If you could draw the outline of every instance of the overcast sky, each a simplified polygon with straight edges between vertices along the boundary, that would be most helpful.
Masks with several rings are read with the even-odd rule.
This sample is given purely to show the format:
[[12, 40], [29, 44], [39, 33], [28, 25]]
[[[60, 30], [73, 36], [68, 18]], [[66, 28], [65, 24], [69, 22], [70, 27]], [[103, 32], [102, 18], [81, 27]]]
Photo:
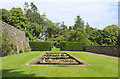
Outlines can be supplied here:
[[118, 25], [118, 1], [120, 0], [83, 0], [85, 1], [81, 0], [39, 0], [41, 1], [29, 0], [1, 0], [0, 3], [0, 8], [4, 8], [8, 10], [9, 10], [13, 7], [21, 7], [23, 9], [24, 2], [34, 2], [34, 4], [38, 7], [38, 11], [41, 13], [39, 14], [46, 13], [48, 19], [52, 20], [54, 22], [63, 22], [64, 20], [65, 24], [65, 25], [69, 26], [74, 25], [75, 19], [77, 15], [81, 15], [80, 16], [84, 21], [89, 23], [91, 27], [97, 27], [99, 29], [103, 29], [105, 26], [113, 24]]

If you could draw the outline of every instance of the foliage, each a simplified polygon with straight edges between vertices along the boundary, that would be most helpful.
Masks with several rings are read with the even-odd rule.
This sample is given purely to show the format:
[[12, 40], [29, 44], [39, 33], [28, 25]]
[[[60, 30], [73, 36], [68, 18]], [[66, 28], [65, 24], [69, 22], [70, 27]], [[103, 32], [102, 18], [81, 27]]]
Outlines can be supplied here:
[[12, 50], [14, 49], [11, 50], [12, 54], [17, 54], [17, 50]]
[[76, 17], [75, 22], [73, 26], [66, 26], [64, 22], [60, 23], [55, 23], [50, 20], [47, 18], [45, 13], [41, 14], [38, 11], [38, 9], [36, 5], [32, 2], [30, 4], [26, 2], [25, 1], [24, 8], [23, 12], [21, 8], [14, 8], [14, 7], [9, 11], [5, 9], [0, 9], [0, 18], [2, 18], [2, 22], [3, 21], [19, 29], [24, 31], [27, 37], [29, 37], [29, 39], [33, 41], [35, 37], [35, 39], [39, 39], [45, 41], [49, 41], [56, 42], [56, 41], [58, 42], [53, 44], [55, 45], [60, 42], [63, 41], [74, 42], [78, 42], [85, 43], [85, 45], [118, 45], [120, 44], [119, 30], [118, 31], [119, 27], [116, 25], [111, 25], [107, 26], [102, 30], [94, 28], [92, 28], [88, 23], [85, 23], [83, 19], [79, 16]]
[[65, 41], [65, 38], [63, 36], [59, 36], [54, 39], [54, 40], [58, 42], [56, 43], [60, 43], [61, 41]]
[[7, 23], [8, 22], [7, 19], [11, 14], [10, 12], [5, 9], [0, 9], [0, 20], [3, 19], [1, 20]]
[[47, 51], [51, 50], [52, 46], [52, 43], [50, 42], [40, 42], [33, 41], [29, 42], [29, 43], [32, 50], [33, 51]]
[[2, 56], [5, 56], [10, 54], [11, 50], [10, 45], [10, 41], [8, 37], [8, 33], [6, 32], [2, 32]]
[[30, 28], [29, 28], [31, 32], [31, 33], [33, 36], [37, 36], [38, 37], [42, 31], [42, 29], [39, 25], [38, 23], [31, 23], [30, 26]]
[[27, 18], [29, 23], [33, 23], [37, 22], [38, 18], [40, 19], [40, 16], [38, 12], [36, 11], [38, 10], [36, 6], [32, 1], [30, 4], [30, 5], [26, 2], [25, 1], [24, 7], [24, 11], [25, 15]]
[[83, 51], [85, 48], [85, 44], [84, 43], [76, 42], [61, 42], [60, 45], [60, 50], [64, 51], [62, 50], [67, 51]]
[[12, 8], [10, 11], [10, 15], [7, 19], [8, 24], [9, 24], [16, 27], [21, 30], [24, 30], [27, 26], [27, 18], [25, 17], [21, 8]]
[[48, 38], [51, 38], [53, 34], [54, 35], [55, 35], [57, 30], [57, 26], [56, 28], [54, 24], [52, 21], [48, 20], [46, 20], [45, 23], [45, 29], [46, 27], [45, 32], [46, 33]]
[[10, 43], [11, 47], [11, 50], [12, 54], [17, 54], [18, 53], [17, 50], [17, 46], [12, 42]]
[[57, 43], [56, 46], [56, 48], [60, 48], [60, 43]]
[[110, 25], [106, 26], [103, 30], [113, 31], [112, 32], [118, 31], [119, 27], [116, 25]]
[[77, 16], [76, 20], [75, 18], [75, 23], [73, 29], [76, 30], [78, 28], [84, 28], [84, 21], [82, 20], [83, 19], [79, 17], [81, 16]]
[[78, 42], [85, 43], [85, 45], [91, 45], [92, 43], [88, 38], [88, 36], [86, 32], [85, 34], [84, 28], [78, 28], [75, 30], [71, 30], [68, 35], [68, 41], [73, 42]]
[[87, 21], [85, 28], [85, 31], [88, 35], [92, 34], [95, 30], [91, 27], [90, 26]]
[[97, 30], [92, 33], [89, 38], [89, 40], [90, 40], [94, 43], [96, 43], [100, 45], [118, 45], [118, 31], [117, 30], [113, 32], [114, 27], [113, 29], [112, 27], [112, 30], [106, 30], [108, 29], [101, 30]]
[[24, 52], [29, 52], [29, 48], [25, 47], [24, 50]]
[[27, 38], [28, 36], [29, 40], [33, 40], [32, 41], [34, 40], [33, 36], [28, 32], [30, 31], [24, 31]]
[[64, 21], [61, 26], [62, 27], [62, 31], [63, 30], [67, 29], [67, 27], [68, 26], [64, 25]]
[[119, 27], [116, 25], [108, 25], [110, 26], [106, 26], [103, 30], [104, 31], [106, 31], [110, 33], [109, 40], [111, 40], [111, 45], [118, 45], [119, 43], [118, 39], [119, 41]]

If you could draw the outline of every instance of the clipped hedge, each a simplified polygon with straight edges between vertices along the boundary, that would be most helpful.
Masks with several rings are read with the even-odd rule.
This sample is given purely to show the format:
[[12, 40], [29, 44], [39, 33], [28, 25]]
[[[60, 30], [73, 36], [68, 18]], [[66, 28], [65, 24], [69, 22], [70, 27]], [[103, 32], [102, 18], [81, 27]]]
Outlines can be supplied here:
[[32, 51], [50, 51], [52, 47], [52, 43], [50, 42], [44, 42], [32, 41], [33, 42], [29, 42], [30, 48], [31, 46]]
[[85, 44], [84, 43], [76, 42], [61, 42], [60, 45], [60, 50], [63, 51], [81, 51], [85, 50]]

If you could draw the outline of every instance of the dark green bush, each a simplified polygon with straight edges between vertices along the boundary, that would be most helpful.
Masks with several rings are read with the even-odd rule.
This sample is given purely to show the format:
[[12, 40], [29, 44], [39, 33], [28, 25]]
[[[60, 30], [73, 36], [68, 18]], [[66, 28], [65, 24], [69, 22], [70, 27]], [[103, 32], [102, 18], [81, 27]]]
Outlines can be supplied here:
[[28, 46], [28, 49], [26, 46], [24, 49], [24, 52], [29, 52], [30, 51]]
[[18, 54], [17, 51], [18, 50], [12, 50], [14, 49], [11, 50], [12, 54]]
[[29, 42], [30, 48], [31, 46], [32, 51], [50, 51], [52, 47], [52, 43], [50, 42], [39, 42], [35, 41], [33, 42]]
[[34, 40], [33, 36], [31, 35], [29, 31], [24, 31], [27, 38], [28, 36], [29, 40]]
[[83, 51], [85, 48], [85, 44], [84, 43], [76, 42], [61, 42], [60, 45], [60, 50], [64, 51], [62, 50], [67, 51]]
[[1, 37], [0, 39], [2, 39], [1, 41], [2, 43], [1, 44], [2, 52], [2, 56], [5, 56], [10, 55], [11, 49], [10, 41], [8, 37], [8, 32], [2, 32], [2, 38]]
[[54, 44], [52, 42], [51, 45], [52, 49], [54, 46]]
[[60, 48], [60, 43], [58, 43], [57, 45], [56, 43], [56, 48]]
[[18, 54], [17, 50], [17, 46], [12, 42], [10, 43], [11, 47], [11, 50], [12, 54]]

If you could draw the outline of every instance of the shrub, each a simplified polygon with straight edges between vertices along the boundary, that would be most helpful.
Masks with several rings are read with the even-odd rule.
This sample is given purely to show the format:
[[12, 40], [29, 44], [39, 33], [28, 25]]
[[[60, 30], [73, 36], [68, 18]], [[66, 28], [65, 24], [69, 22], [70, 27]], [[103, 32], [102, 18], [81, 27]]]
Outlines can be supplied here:
[[24, 52], [29, 52], [29, 48], [25, 47], [24, 50]]
[[57, 45], [56, 43], [56, 48], [60, 48], [60, 43], [58, 43]]
[[83, 51], [85, 48], [85, 44], [84, 43], [76, 42], [61, 42], [60, 45], [60, 50], [64, 51], [62, 50], [69, 51]]
[[14, 49], [11, 50], [12, 54], [17, 54], [17, 50], [12, 50]]
[[58, 41], [53, 41], [52, 43], [54, 48], [55, 45], [56, 47], [57, 42]]
[[51, 45], [52, 49], [54, 46], [54, 44], [52, 42]]
[[11, 53], [13, 54], [17, 54], [17, 46], [12, 42], [10, 43], [11, 47]]
[[24, 31], [27, 38], [28, 36], [29, 40], [34, 40], [33, 36], [31, 35], [29, 31]]
[[50, 51], [52, 47], [52, 43], [50, 42], [43, 42], [31, 41], [33, 42], [29, 42], [30, 48], [31, 46], [32, 51]]
[[10, 41], [8, 37], [8, 32], [2, 32], [2, 36], [1, 40], [2, 38], [1, 43], [2, 41], [1, 45], [2, 43], [1, 49], [2, 47], [2, 56], [6, 56], [10, 54], [11, 50]]
[[66, 40], [65, 39], [63, 36], [59, 36], [53, 39], [59, 43], [62, 41]]

